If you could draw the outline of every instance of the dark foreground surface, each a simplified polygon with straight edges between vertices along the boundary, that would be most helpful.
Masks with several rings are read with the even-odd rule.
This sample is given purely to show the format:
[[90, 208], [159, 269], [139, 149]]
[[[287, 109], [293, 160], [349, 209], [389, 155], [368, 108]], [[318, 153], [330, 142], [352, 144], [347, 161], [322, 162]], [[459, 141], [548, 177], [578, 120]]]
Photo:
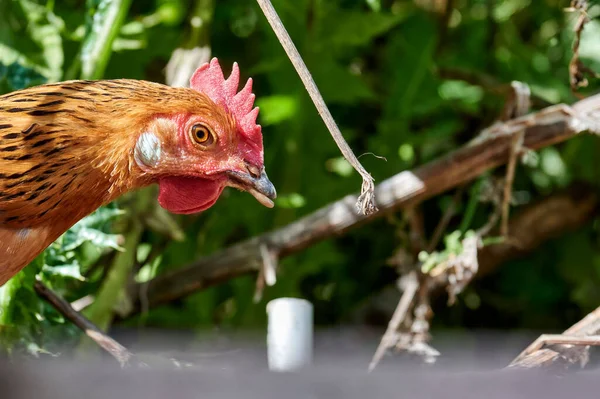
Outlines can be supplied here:
[[313, 367], [300, 372], [283, 374], [268, 372], [264, 340], [261, 334], [237, 338], [223, 333], [204, 335], [161, 333], [147, 334], [120, 333], [114, 334], [151, 367], [122, 369], [110, 358], [75, 360], [66, 355], [23, 362], [0, 362], [0, 398], [47, 399], [125, 398], [130, 399], [179, 398], [291, 398], [361, 399], [382, 398], [434, 398], [455, 399], [535, 398], [596, 397], [600, 381], [600, 371], [595, 362], [596, 354], [592, 352], [592, 363], [584, 370], [573, 369], [566, 373], [560, 370], [508, 370], [503, 368], [537, 334], [492, 334], [480, 332], [462, 336], [438, 334], [432, 343], [443, 354], [435, 365], [424, 365], [416, 359], [404, 356], [387, 356], [375, 372], [368, 374], [366, 369], [378, 341], [379, 332], [351, 329], [316, 333], [315, 356]]

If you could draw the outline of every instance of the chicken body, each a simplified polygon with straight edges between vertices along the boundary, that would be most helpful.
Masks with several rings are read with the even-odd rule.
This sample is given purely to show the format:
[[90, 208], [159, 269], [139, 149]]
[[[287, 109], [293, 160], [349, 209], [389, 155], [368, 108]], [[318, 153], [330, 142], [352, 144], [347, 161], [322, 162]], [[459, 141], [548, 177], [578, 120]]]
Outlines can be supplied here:
[[[154, 183], [160, 186], [159, 203], [174, 213], [193, 213], [207, 209], [214, 203], [225, 186], [233, 186], [250, 192], [265, 205], [272, 206], [275, 190], [264, 172], [260, 128], [248, 132], [240, 118], [251, 111], [246, 105], [242, 112], [231, 105], [231, 98], [218, 98], [194, 88], [174, 88], [159, 84], [134, 80], [108, 80], [104, 81], [72, 81], [40, 86], [0, 96], [0, 286], [18, 272], [75, 223], [98, 208], [128, 191]], [[204, 80], [214, 75], [214, 59], [210, 66], [202, 68]]]

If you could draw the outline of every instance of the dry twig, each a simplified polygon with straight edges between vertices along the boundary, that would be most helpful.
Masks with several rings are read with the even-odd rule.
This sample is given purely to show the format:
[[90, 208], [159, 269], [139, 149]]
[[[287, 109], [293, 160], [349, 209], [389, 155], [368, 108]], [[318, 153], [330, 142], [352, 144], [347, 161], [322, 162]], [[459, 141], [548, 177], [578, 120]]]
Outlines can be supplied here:
[[589, 19], [587, 12], [589, 5], [587, 0], [571, 0], [571, 7], [567, 10], [579, 12], [578, 18], [574, 28], [575, 33], [575, 37], [573, 45], [573, 55], [569, 64], [569, 79], [572, 92], [576, 94], [577, 90], [588, 85], [588, 81], [585, 75], [589, 75], [595, 78], [599, 78], [600, 74], [583, 64], [583, 63], [580, 59], [579, 51], [582, 33]]
[[369, 365], [369, 371], [373, 371], [374, 369], [383, 357], [388, 349], [397, 345], [402, 337], [399, 333], [401, 324], [405, 321], [412, 303], [419, 287], [416, 271], [404, 276], [404, 288], [402, 296], [399, 301], [395, 311], [388, 324], [386, 331], [382, 337], [371, 362]]
[[118, 361], [123, 367], [128, 365], [133, 355], [124, 347], [106, 334], [90, 321], [72, 308], [70, 304], [39, 281], [35, 281], [34, 288], [37, 294], [49, 303], [60, 313], [79, 328], [90, 338]]
[[445, 231], [453, 216], [455, 215], [458, 202], [464, 191], [464, 186], [459, 188], [453, 197], [450, 204], [443, 214], [435, 228], [430, 240], [425, 250], [426, 252], [430, 253], [435, 250], [435, 249], [441, 240]]
[[[531, 368], [552, 365], [561, 359], [566, 362], [563, 364], [568, 367], [574, 364], [579, 364], [582, 368], [587, 363], [589, 355], [589, 345], [600, 345], [600, 337], [595, 334], [600, 334], [600, 306], [577, 323], [568, 329], [561, 335], [542, 335], [515, 358], [508, 367], [513, 368]], [[543, 348], [547, 345], [553, 345], [553, 348]]]
[[[514, 179], [517, 161], [518, 157], [522, 151], [524, 130], [514, 134], [513, 142], [511, 148], [510, 157], [507, 166], [507, 170], [504, 185], [504, 195], [502, 204], [501, 235], [508, 239], [508, 219]], [[513, 91], [506, 104], [502, 120], [508, 120], [526, 115], [529, 111], [530, 101], [530, 91], [529, 86], [523, 83], [514, 81], [510, 84]]]
[[377, 211], [375, 200], [375, 189], [374, 180], [361, 164], [344, 138], [333, 118], [310, 73], [287, 31], [280, 19], [270, 0], [257, 0], [259, 5], [281, 44], [300, 77], [319, 113], [343, 155], [346, 159], [361, 176], [363, 179], [361, 193], [357, 199], [356, 205], [359, 212], [368, 215]]

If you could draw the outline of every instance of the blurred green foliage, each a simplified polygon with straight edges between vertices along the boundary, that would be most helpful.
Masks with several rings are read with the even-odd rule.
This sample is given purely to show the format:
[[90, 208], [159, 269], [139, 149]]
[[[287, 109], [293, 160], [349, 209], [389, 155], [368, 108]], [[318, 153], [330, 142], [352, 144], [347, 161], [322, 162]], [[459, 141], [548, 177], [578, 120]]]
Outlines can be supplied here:
[[[245, 194], [227, 189], [215, 206], [201, 215], [181, 217], [169, 215], [155, 204], [153, 188], [125, 197], [115, 206], [104, 208], [78, 224], [31, 265], [0, 289], [3, 324], [32, 352], [51, 350], [54, 337], [77, 337], [77, 331], [33, 294], [31, 284], [36, 275], [71, 301], [90, 295], [99, 298], [85, 313], [107, 327], [113, 310], [126, 305], [120, 300], [131, 270], [139, 282], [184, 265], [240, 240], [286, 224], [359, 188], [360, 180], [342, 157], [323, 125], [297, 75], [255, 2], [246, 0], [155, 0], [151, 1], [61, 0], [0, 0], [0, 90], [6, 92], [49, 81], [78, 78], [133, 78], [165, 82], [165, 68], [174, 50], [207, 44], [226, 70], [236, 60], [245, 78], [253, 76], [264, 134], [266, 167], [280, 194], [275, 208], [270, 211]], [[455, 0], [447, 10], [445, 0], [272, 0], [346, 138], [358, 154], [373, 152], [360, 158], [377, 181], [437, 158], [465, 143], [497, 117], [505, 100], [498, 89], [516, 79], [530, 84], [536, 106], [576, 100], [567, 84], [575, 15], [564, 11], [568, 1], [508, 1]], [[174, 328], [253, 327], [265, 322], [265, 302], [280, 295], [308, 297], [316, 306], [316, 321], [323, 325], [350, 319], [357, 308], [395, 280], [397, 272], [385, 262], [398, 247], [408, 247], [406, 215], [401, 213], [322, 243], [282, 261], [277, 285], [267, 289], [261, 303], [253, 304], [254, 276], [236, 279], [124, 322], [129, 325]], [[437, 306], [435, 324], [455, 328], [563, 328], [600, 303], [600, 255], [596, 222], [583, 230], [548, 243], [526, 259], [511, 262], [493, 275], [473, 284], [455, 307]], [[595, 137], [581, 137], [537, 153], [516, 171], [515, 190], [527, 203], [578, 180], [598, 185], [600, 170], [595, 159], [600, 147]], [[465, 191], [444, 240], [458, 245], [460, 234], [485, 224], [492, 207], [477, 203], [477, 190]], [[581, 44], [582, 61], [600, 71], [599, 7], [593, 7]], [[430, 236], [454, 193], [450, 191], [421, 205], [426, 235]], [[584, 91], [598, 90], [597, 81]]]

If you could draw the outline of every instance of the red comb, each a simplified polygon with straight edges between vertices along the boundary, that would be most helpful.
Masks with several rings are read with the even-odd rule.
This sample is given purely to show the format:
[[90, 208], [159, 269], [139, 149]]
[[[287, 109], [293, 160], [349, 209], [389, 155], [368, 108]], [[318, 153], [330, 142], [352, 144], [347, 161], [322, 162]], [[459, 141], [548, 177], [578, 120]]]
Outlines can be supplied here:
[[190, 87], [205, 94], [216, 103], [223, 106], [227, 110], [235, 117], [239, 132], [255, 145], [262, 153], [262, 139], [261, 126], [255, 123], [259, 112], [258, 106], [253, 108], [255, 96], [252, 92], [252, 78], [249, 79], [243, 89], [237, 92], [240, 74], [238, 64], [234, 62], [231, 74], [226, 80], [217, 58], [213, 58], [209, 63], [204, 64], [197, 69], [190, 80]]

